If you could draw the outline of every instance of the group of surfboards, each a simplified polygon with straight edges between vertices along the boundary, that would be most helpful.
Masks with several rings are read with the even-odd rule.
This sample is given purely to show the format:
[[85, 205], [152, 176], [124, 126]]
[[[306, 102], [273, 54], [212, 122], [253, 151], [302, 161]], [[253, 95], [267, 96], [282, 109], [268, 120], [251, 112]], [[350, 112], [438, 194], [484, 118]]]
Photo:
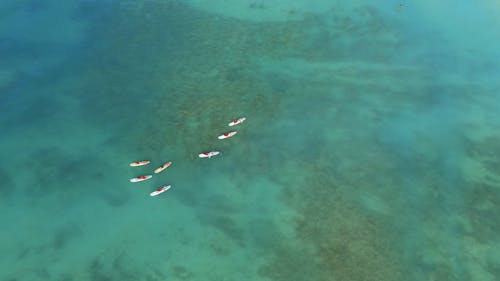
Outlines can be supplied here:
[[[150, 196], [156, 196], [170, 189], [172, 185], [165, 185], [154, 191], [150, 193]], [[221, 154], [219, 151], [211, 151], [209, 152], [204, 152], [197, 155], [201, 158], [210, 158], [214, 156]], [[130, 179], [130, 182], [135, 183], [144, 181], [152, 178], [152, 175], [143, 175]], [[128, 164], [132, 167], [137, 167], [147, 165], [152, 161], [146, 160], [142, 160]], [[172, 163], [170, 160], [161, 166], [154, 170], [154, 173], [157, 174], [168, 168]], [[241, 117], [232, 121], [227, 125], [231, 127], [243, 123], [246, 119], [245, 117]], [[225, 133], [218, 136], [220, 140], [232, 137], [232, 136], [236, 135], [237, 131], [232, 131]]]

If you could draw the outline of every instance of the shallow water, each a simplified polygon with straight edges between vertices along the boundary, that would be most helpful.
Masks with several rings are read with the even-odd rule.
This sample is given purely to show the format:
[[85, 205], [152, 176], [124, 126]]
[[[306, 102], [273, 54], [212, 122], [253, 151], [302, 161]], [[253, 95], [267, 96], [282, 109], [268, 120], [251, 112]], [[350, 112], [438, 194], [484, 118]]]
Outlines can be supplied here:
[[[238, 1], [224, 6], [224, 1], [133, 1], [7, 1], [0, 6], [0, 89], [2, 97], [0, 104], [0, 177], [0, 219], [1, 280], [385, 280], [500, 280], [500, 177], [498, 173], [500, 148], [499, 89], [498, 2], [435, 1], [387, 1], [375, 5], [370, 1], [315, 1]], [[147, 182], [131, 184], [129, 178], [150, 172], [168, 160], [174, 164]], [[227, 122], [244, 115], [248, 120], [237, 127], [238, 135], [222, 141], [215, 137], [229, 130]], [[222, 154], [211, 159], [198, 159], [197, 153], [213, 149], [220, 150]], [[174, 187], [162, 195], [152, 198], [147, 194], [166, 183]], [[151, 165], [131, 169], [127, 163], [150, 158]]]

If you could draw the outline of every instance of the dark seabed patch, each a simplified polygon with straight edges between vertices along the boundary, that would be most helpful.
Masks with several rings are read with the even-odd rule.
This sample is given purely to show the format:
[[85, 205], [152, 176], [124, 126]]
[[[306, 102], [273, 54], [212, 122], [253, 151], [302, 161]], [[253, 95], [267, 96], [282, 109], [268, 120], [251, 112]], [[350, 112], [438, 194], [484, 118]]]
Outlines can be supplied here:
[[138, 268], [139, 266], [137, 260], [124, 252], [118, 253], [120, 254], [105, 253], [93, 259], [87, 268], [87, 275], [90, 281], [108, 281], [115, 280], [130, 281], [135, 280], [158, 281], [165, 280], [166, 276], [162, 272], [157, 270], [151, 271], [150, 269]]
[[489, 136], [478, 141], [468, 140], [466, 147], [467, 158], [471, 163], [475, 163], [476, 173], [471, 174], [476, 176], [476, 178], [467, 179], [458, 187], [464, 191], [464, 203], [461, 209], [461, 215], [465, 218], [467, 222], [462, 230], [463, 234], [469, 235], [474, 238], [477, 242], [486, 244], [498, 242], [498, 233], [500, 233], [500, 224], [497, 219], [500, 215], [500, 173], [497, 171], [500, 166], [500, 159], [498, 156], [500, 153], [499, 137], [495, 136]]
[[[81, 155], [67, 152], [63, 149], [55, 146], [43, 148], [38, 149], [31, 153], [23, 164], [28, 167], [30, 172], [27, 176], [31, 177], [32, 183], [29, 187], [29, 195], [33, 200], [41, 197], [54, 195], [59, 196], [64, 196], [68, 199], [93, 191], [92, 189], [86, 188], [93, 182], [98, 182], [105, 179], [105, 171], [109, 168], [106, 161], [100, 161], [100, 156], [92, 154]], [[88, 179], [88, 181], [82, 182], [82, 178]], [[88, 163], [98, 163], [95, 165], [88, 165]]]
[[[307, 280], [329, 280], [333, 278], [337, 280], [404, 280], [403, 266], [398, 259], [398, 254], [394, 250], [390, 239], [392, 235], [388, 224], [383, 217], [379, 217], [365, 213], [343, 196], [341, 189], [367, 183], [362, 181], [358, 183], [348, 182], [344, 183], [334, 181], [329, 177], [319, 171], [311, 172], [311, 179], [308, 187], [311, 191], [300, 196], [300, 200], [294, 203], [299, 212], [296, 222], [296, 233], [303, 243], [299, 244], [293, 241], [283, 242], [282, 249], [274, 251], [268, 264], [260, 269], [261, 274], [274, 280], [304, 280], [308, 275]], [[290, 268], [299, 268], [295, 271], [290, 271]]]
[[225, 234], [227, 238], [232, 240], [238, 244], [243, 247], [245, 244], [246, 239], [245, 238], [244, 229], [239, 225], [237, 221], [228, 214], [220, 214], [212, 212], [207, 211], [197, 215], [201, 223], [206, 226], [211, 226]]
[[13, 180], [11, 174], [4, 169], [0, 167], [0, 177], [1, 181], [0, 186], [0, 199], [5, 199], [10, 196], [15, 189], [15, 185]]
[[88, 276], [90, 280], [95, 281], [121, 280], [125, 281], [134, 280], [138, 280], [139, 276], [139, 272], [133, 271], [133, 269], [129, 267], [125, 264], [130, 262], [123, 254], [119, 254], [113, 258], [113, 259], [110, 265], [107, 261], [100, 257], [96, 257], [91, 263], [88, 268]]
[[83, 235], [83, 230], [75, 223], [69, 223], [57, 229], [54, 234], [52, 240], [52, 249], [55, 251], [59, 251], [67, 248], [69, 244], [77, 244], [76, 239]]
[[179, 280], [187, 281], [192, 279], [194, 277], [194, 273], [190, 271], [185, 267], [180, 265], [175, 265], [177, 266], [173, 266], [171, 269], [173, 276]]
[[132, 195], [129, 189], [122, 189], [110, 188], [103, 191], [101, 197], [109, 206], [116, 207], [121, 207], [126, 206], [128, 202], [129, 203], [132, 198]]
[[74, 281], [75, 279], [75, 278], [68, 274], [64, 274], [64, 275], [58, 277], [57, 281]]

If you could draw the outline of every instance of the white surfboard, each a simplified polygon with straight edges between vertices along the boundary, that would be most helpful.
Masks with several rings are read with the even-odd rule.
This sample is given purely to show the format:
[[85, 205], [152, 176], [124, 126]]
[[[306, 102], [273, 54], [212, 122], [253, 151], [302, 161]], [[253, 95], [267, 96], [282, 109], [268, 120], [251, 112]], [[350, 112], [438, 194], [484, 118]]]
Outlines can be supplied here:
[[150, 196], [156, 196], [170, 189], [171, 187], [171, 185], [166, 185], [168, 186], [164, 186], [150, 193]]
[[130, 182], [134, 182], [132, 183], [144, 181], [149, 179], [152, 178], [152, 175], [144, 175], [146, 176], [141, 176], [130, 179]]
[[229, 123], [228, 126], [232, 126], [237, 125], [243, 123], [246, 119], [245, 117], [241, 117], [241, 118], [236, 119]]
[[220, 154], [220, 152], [218, 151], [212, 151], [210, 152], [200, 153], [199, 156], [201, 158], [211, 158], [213, 156]]
[[130, 163], [130, 166], [133, 167], [141, 166], [149, 164], [151, 162], [148, 160], [141, 160], [143, 161], [138, 161]]
[[218, 139], [225, 139], [233, 136], [236, 135], [237, 132], [236, 131], [233, 131], [226, 133], [219, 136], [218, 135]]

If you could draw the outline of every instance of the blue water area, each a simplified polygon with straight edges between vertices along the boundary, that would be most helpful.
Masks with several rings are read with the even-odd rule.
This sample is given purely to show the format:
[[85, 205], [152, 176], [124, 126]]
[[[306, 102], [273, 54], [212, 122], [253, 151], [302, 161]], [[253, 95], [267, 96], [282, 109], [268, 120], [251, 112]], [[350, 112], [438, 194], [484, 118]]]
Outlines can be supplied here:
[[[76, 280], [230, 280], [303, 281], [500, 280], [500, 144], [500, 110], [499, 2], [491, 0], [474, 3], [467, 1], [349, 1], [254, 1], [214, 2], [161, 0], [116, 1], [78, 0], [64, 1], [4, 0], [0, 6], [0, 191], [0, 280]], [[153, 198], [148, 194], [169, 183], [173, 188]], [[199, 153], [214, 150], [222, 153], [209, 159], [197, 157]], [[151, 180], [131, 184], [130, 178], [151, 174]], [[150, 159], [150, 165], [130, 168], [129, 162]], [[169, 160], [174, 163], [160, 174], [152, 171]], [[230, 128], [227, 123], [244, 115], [246, 122]], [[220, 141], [216, 136], [234, 130], [237, 135]]]

